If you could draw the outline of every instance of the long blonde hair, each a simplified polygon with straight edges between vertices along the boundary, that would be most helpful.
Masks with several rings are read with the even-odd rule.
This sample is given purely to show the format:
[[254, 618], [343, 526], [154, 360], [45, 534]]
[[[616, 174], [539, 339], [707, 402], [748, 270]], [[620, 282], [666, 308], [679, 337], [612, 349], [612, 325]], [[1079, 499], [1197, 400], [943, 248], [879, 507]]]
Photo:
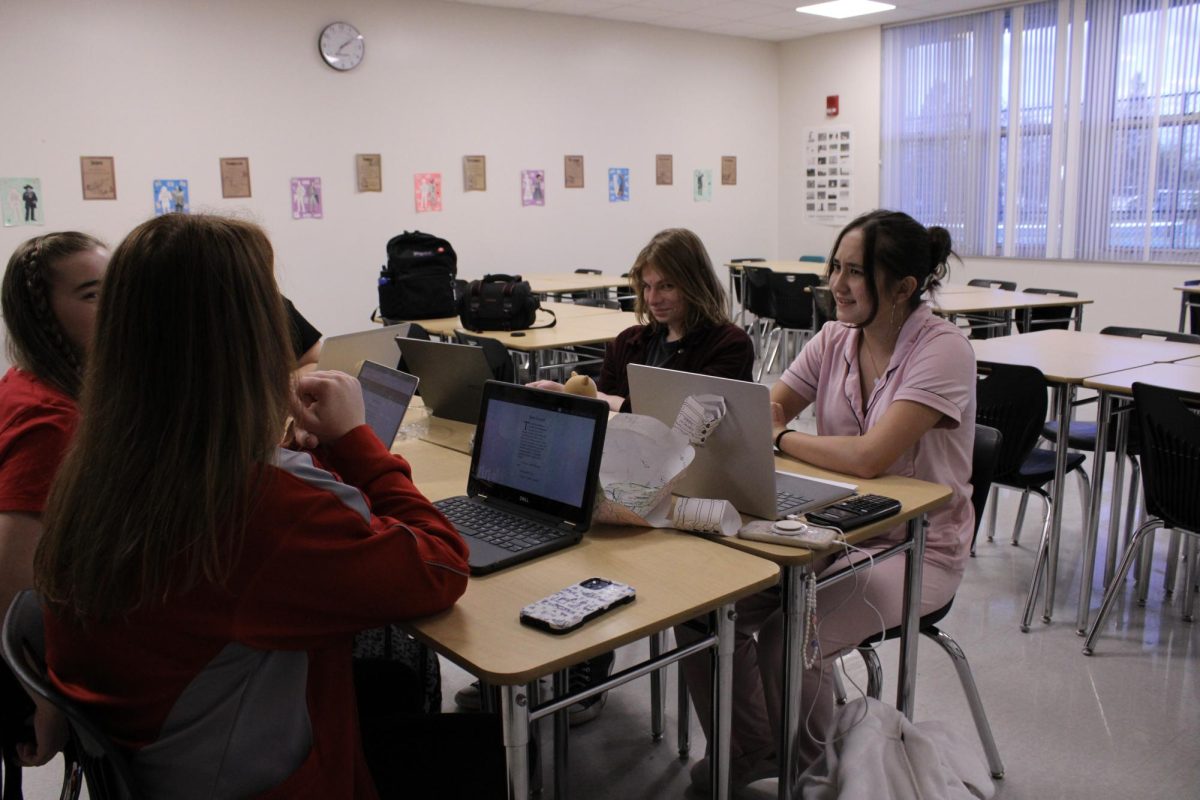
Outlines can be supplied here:
[[213, 216], [168, 214], [136, 227], [114, 252], [98, 310], [96, 333], [81, 397], [81, 421], [74, 447], [63, 465], [51, 493], [35, 564], [38, 587], [56, 608], [76, 618], [109, 618], [186, 591], [203, 580], [219, 583], [227, 577], [239, 553], [242, 527], [265, 461], [271, 457], [286, 414], [292, 356], [282, 302], [273, 277], [273, 251], [263, 231], [250, 223]]
[[687, 308], [684, 325], [688, 332], [704, 325], [714, 326], [729, 322], [726, 295], [715, 273], [705, 247], [697, 235], [688, 229], [672, 228], [657, 233], [638, 255], [629, 274], [629, 279], [636, 296], [635, 311], [639, 323], [655, 327], [659, 325], [648, 312], [644, 297], [643, 273], [648, 268], [653, 268], [682, 292]]

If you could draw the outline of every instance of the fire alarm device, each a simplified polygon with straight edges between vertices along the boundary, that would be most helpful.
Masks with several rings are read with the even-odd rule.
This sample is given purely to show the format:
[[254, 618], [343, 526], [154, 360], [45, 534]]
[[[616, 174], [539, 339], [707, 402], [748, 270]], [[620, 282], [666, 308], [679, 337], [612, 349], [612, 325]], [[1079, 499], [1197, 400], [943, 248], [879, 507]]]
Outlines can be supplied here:
[[839, 110], [839, 95], [831, 95], [826, 97], [826, 117], [834, 117], [838, 116]]

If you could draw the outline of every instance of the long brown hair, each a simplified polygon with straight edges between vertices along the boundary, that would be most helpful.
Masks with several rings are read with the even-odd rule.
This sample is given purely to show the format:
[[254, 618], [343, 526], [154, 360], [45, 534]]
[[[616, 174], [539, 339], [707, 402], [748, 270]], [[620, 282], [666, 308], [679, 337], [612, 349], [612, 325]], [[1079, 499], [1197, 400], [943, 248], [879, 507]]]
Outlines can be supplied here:
[[654, 327], [659, 325], [648, 312], [644, 297], [643, 271], [652, 267], [681, 291], [688, 307], [684, 322], [687, 333], [703, 325], [719, 325], [729, 322], [726, 295], [715, 273], [706, 249], [697, 235], [688, 229], [672, 228], [660, 232], [642, 249], [629, 273], [629, 279], [636, 296], [635, 313], [639, 322]]
[[8, 351], [10, 359], [18, 366], [72, 398], [78, 398], [83, 373], [84, 355], [67, 336], [51, 305], [53, 271], [57, 262], [78, 253], [107, 248], [103, 242], [85, 233], [68, 231], [51, 233], [32, 238], [18, 246], [10, 257], [0, 291], [0, 304], [8, 331]]
[[35, 564], [38, 587], [55, 607], [76, 618], [109, 618], [186, 591], [203, 580], [219, 583], [227, 577], [239, 552], [242, 528], [263, 463], [271, 457], [286, 415], [292, 355], [282, 303], [273, 276], [273, 251], [263, 231], [250, 223], [215, 216], [168, 214], [146, 222], [130, 233], [113, 254], [98, 310], [95, 340], [89, 356], [76, 443], [63, 465], [51, 493]]

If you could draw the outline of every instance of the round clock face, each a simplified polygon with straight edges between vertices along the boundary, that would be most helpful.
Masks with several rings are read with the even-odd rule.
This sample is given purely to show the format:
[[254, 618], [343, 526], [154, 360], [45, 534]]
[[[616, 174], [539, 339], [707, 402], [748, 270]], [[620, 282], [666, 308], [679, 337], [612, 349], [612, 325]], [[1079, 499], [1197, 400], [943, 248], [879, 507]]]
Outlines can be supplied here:
[[325, 27], [319, 38], [319, 50], [326, 63], [331, 67], [340, 71], [350, 70], [357, 66], [363, 59], [365, 52], [364, 38], [353, 25], [343, 22], [335, 22]]

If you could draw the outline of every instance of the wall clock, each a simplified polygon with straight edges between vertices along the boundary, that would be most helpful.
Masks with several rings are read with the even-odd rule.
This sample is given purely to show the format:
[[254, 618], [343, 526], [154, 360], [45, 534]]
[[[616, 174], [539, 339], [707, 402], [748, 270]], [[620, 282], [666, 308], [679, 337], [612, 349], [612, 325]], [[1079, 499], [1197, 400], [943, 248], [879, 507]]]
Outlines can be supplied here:
[[361, 33], [351, 24], [344, 22], [335, 22], [326, 26], [321, 32], [318, 43], [320, 52], [325, 62], [332, 68], [339, 71], [349, 71], [361, 63], [365, 54], [365, 41]]

